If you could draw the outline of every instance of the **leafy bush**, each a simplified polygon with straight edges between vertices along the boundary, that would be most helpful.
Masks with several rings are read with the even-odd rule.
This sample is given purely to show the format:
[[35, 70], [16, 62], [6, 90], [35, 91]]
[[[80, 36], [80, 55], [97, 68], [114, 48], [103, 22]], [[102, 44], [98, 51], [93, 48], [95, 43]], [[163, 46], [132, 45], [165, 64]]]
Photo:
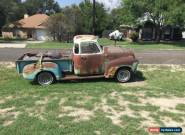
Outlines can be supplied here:
[[136, 32], [132, 32], [129, 37], [133, 42], [136, 42], [138, 40], [139, 36], [140, 35]]

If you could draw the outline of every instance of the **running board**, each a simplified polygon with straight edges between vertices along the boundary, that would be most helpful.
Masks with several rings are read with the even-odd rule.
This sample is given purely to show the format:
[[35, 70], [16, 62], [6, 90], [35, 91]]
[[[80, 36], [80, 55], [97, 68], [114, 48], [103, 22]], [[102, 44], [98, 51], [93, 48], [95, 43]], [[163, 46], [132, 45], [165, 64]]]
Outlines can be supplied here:
[[66, 77], [59, 79], [62, 80], [73, 80], [86, 79], [91, 79], [102, 78], [106, 77], [104, 75], [100, 75], [90, 76], [81, 76], [71, 75], [67, 75]]

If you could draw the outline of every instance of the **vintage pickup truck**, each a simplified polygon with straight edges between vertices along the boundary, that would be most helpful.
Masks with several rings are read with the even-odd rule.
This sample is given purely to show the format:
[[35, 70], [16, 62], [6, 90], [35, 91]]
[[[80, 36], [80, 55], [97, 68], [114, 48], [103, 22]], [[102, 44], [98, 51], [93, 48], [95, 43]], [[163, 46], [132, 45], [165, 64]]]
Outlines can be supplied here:
[[98, 44], [98, 37], [91, 35], [79, 35], [74, 37], [74, 45], [72, 50], [70, 51], [54, 53], [47, 52], [45, 53], [27, 53], [20, 57], [16, 62], [16, 68], [18, 73], [22, 75], [26, 79], [36, 82], [41, 85], [49, 85], [53, 83], [58, 80], [72, 80], [76, 79], [97, 78], [103, 77], [106, 78], [115, 78], [117, 81], [122, 83], [127, 82], [132, 78], [136, 70], [139, 62], [135, 57], [133, 52], [120, 47], [108, 46], [103, 47]]

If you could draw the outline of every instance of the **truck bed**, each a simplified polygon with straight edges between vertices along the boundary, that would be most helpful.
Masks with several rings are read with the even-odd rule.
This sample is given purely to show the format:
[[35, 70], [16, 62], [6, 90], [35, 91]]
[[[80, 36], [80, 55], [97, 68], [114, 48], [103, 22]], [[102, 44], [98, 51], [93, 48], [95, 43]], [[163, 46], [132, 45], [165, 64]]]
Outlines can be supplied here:
[[72, 51], [67, 51], [64, 53], [65, 52], [60, 53], [62, 52], [53, 52], [37, 53], [27, 53], [23, 54], [20, 58], [19, 57], [17, 61], [36, 61], [40, 59], [41, 55], [43, 56], [43, 60], [54, 60], [58, 59], [56, 60], [61, 59], [71, 59], [72, 53]]
[[71, 51], [68, 51], [64, 53], [58, 52], [54, 52], [38, 53], [28, 53], [24, 54], [19, 58], [18, 59], [16, 62], [16, 68], [18, 73], [21, 74], [23, 70], [24, 67], [29, 64], [37, 63], [40, 59], [42, 56], [42, 62], [53, 62], [60, 66], [61, 70], [65, 72], [72, 72], [73, 70], [72, 53]]

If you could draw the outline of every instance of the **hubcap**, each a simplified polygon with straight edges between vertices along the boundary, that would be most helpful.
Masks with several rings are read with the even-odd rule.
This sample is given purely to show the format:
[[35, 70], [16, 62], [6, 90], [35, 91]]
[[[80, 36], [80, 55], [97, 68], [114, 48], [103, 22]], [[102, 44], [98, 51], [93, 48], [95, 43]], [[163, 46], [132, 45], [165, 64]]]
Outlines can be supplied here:
[[129, 81], [130, 77], [130, 71], [126, 70], [120, 70], [119, 72], [118, 70], [117, 78], [119, 82], [125, 82]]
[[42, 85], [48, 85], [52, 84], [54, 79], [52, 75], [50, 74], [52, 73], [44, 72], [42, 74], [41, 72], [38, 76], [38, 83]]

